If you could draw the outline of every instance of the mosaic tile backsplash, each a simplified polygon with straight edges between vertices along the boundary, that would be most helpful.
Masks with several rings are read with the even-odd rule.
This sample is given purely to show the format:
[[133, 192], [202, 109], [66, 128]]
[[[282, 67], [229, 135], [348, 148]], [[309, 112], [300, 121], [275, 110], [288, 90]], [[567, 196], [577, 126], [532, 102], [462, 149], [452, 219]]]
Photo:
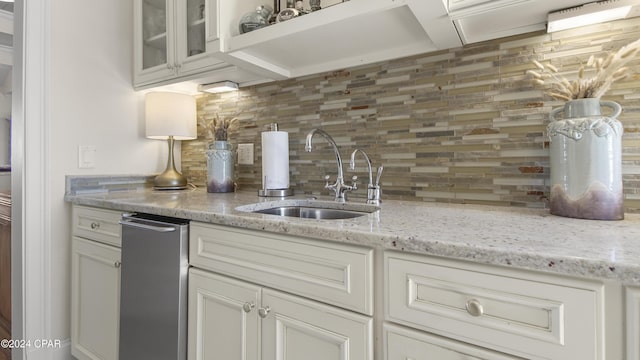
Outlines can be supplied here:
[[[534, 86], [525, 72], [535, 68], [531, 60], [554, 64], [559, 70], [559, 75], [570, 79], [575, 78], [581, 63], [586, 63], [591, 55], [602, 57], [609, 51], [614, 51], [640, 37], [640, 19], [636, 18], [552, 34], [536, 33], [502, 39], [366, 66], [243, 88], [237, 93], [198, 96], [198, 114], [201, 119], [238, 116], [240, 126], [228, 137], [232, 144], [255, 143], [254, 165], [235, 165], [237, 184], [241, 189], [259, 189], [261, 185], [261, 134], [272, 123], [277, 122], [281, 130], [289, 133], [291, 187], [299, 193], [328, 194], [323, 188], [325, 173], [335, 179], [336, 163], [332, 150], [322, 137], [315, 137], [313, 153], [304, 152], [305, 133], [314, 128], [322, 128], [336, 140], [344, 161], [345, 179], [357, 174], [361, 187], [350, 197], [365, 198], [368, 179], [364, 159], [358, 155], [355, 172], [348, 168], [349, 156], [356, 147], [365, 150], [371, 158], [374, 169], [382, 164], [382, 198], [409, 200], [483, 204], [540, 208], [548, 206], [549, 154], [546, 130], [549, 111], [564, 104], [546, 95], [543, 88]], [[620, 117], [625, 129], [623, 140], [623, 175], [626, 212], [640, 212], [640, 74], [616, 83], [603, 99], [619, 102], [624, 110]], [[182, 142], [182, 171], [195, 185], [204, 185], [206, 180], [206, 145], [211, 141], [200, 128], [198, 140]], [[631, 66], [637, 71], [640, 61], [634, 61]]]

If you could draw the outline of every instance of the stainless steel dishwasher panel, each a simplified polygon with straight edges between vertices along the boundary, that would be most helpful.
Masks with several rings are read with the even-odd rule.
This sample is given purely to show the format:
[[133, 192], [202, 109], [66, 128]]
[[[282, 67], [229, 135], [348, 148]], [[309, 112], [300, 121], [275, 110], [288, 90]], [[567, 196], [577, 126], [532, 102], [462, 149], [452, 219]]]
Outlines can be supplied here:
[[143, 214], [125, 214], [121, 221], [122, 233], [121, 288], [119, 355], [119, 360], [186, 360], [187, 281], [188, 267], [188, 221]]

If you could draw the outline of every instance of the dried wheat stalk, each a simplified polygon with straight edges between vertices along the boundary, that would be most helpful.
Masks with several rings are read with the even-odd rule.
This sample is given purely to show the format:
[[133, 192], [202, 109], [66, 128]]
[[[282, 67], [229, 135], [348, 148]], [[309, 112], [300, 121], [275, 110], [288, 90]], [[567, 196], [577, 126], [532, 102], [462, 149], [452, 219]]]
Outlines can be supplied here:
[[[599, 98], [607, 92], [615, 81], [621, 80], [627, 77], [632, 73], [630, 69], [625, 66], [628, 62], [634, 59], [640, 52], [640, 38], [604, 58], [600, 58], [590, 57], [586, 65], [581, 66], [578, 72], [578, 78], [570, 83], [566, 78], [557, 76], [558, 69], [554, 66], [550, 64], [543, 64], [535, 60], [532, 61], [538, 70], [527, 70], [527, 74], [531, 76], [534, 84], [543, 85], [551, 84], [551, 89], [546, 93], [555, 98], [563, 100], [569, 100], [585, 98]], [[589, 78], [585, 77], [586, 68], [592, 68], [591, 72], [595, 71], [595, 75]]]
[[226, 141], [228, 138], [228, 133], [234, 129], [237, 125], [238, 120], [236, 117], [232, 118], [220, 119], [217, 113], [214, 118], [208, 120], [202, 119], [200, 124], [206, 131], [208, 136], [213, 139], [217, 141]]

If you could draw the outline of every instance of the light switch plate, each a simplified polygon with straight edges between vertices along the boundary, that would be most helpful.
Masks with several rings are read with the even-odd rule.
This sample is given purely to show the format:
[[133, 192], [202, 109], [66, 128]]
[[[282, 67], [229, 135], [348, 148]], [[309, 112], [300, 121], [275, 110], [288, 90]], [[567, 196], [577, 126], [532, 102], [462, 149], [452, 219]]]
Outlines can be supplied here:
[[95, 168], [96, 152], [96, 146], [78, 146], [78, 167], [86, 169]]
[[238, 144], [237, 150], [238, 162], [239, 165], [253, 165], [254, 161], [254, 144], [250, 143], [245, 144]]

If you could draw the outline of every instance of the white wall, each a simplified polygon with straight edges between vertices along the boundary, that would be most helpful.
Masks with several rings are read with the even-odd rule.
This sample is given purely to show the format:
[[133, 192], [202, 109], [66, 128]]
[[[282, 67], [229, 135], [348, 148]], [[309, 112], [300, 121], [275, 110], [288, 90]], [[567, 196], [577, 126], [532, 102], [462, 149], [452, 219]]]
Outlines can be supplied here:
[[[49, 118], [48, 173], [50, 177], [49, 201], [50, 205], [50, 231], [51, 325], [53, 338], [66, 339], [70, 338], [70, 205], [63, 201], [65, 186], [65, 175], [92, 174], [147, 174], [158, 173], [164, 168], [166, 156], [166, 142], [144, 139], [143, 96], [134, 92], [132, 88], [132, 15], [133, 4], [131, 0], [52, 0], [49, 78], [49, 99], [48, 110]], [[78, 149], [79, 145], [96, 146], [96, 167], [92, 169], [78, 169]]]

